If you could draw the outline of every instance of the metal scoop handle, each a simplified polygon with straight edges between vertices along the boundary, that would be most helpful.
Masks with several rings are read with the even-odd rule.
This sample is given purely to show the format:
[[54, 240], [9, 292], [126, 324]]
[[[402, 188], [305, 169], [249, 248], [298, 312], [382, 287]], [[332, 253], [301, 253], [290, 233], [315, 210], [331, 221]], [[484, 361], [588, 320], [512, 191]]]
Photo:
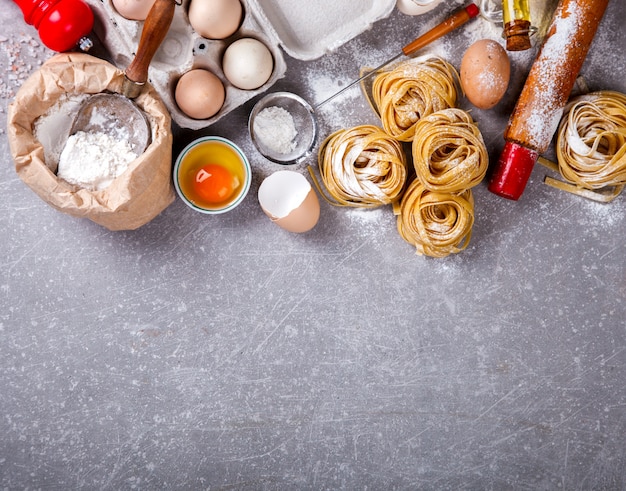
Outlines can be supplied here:
[[409, 56], [430, 43], [463, 25], [478, 15], [480, 11], [474, 3], [470, 3], [468, 6], [459, 10], [450, 17], [424, 34], [403, 47], [402, 51], [384, 62], [372, 70], [367, 72], [323, 101], [315, 105], [314, 109], [317, 109], [335, 98], [347, 90], [374, 75], [379, 71], [402, 56]]
[[156, 0], [148, 14], [144, 24], [137, 51], [130, 65], [126, 68], [124, 84], [122, 90], [123, 95], [130, 98], [135, 98], [140, 94], [143, 87], [148, 79], [148, 69], [153, 57], [167, 34], [173, 18], [176, 4], [175, 0]]

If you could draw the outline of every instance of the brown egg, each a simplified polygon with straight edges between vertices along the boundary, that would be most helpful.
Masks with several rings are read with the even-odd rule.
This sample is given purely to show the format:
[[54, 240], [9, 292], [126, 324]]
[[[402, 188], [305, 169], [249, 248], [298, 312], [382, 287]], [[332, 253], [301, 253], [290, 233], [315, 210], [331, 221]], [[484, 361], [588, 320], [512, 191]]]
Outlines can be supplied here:
[[489, 109], [495, 106], [503, 97], [508, 87], [510, 76], [510, 62], [506, 51], [498, 42], [488, 39], [484, 39], [476, 42], [467, 49], [461, 62], [460, 77], [462, 87], [469, 101], [479, 109]]
[[219, 78], [210, 71], [203, 69], [194, 69], [185, 73], [179, 80], [176, 86], [175, 95], [176, 102], [180, 109], [188, 116], [195, 119], [206, 119], [215, 115], [221, 108], [225, 100], [225, 89], [223, 84]]

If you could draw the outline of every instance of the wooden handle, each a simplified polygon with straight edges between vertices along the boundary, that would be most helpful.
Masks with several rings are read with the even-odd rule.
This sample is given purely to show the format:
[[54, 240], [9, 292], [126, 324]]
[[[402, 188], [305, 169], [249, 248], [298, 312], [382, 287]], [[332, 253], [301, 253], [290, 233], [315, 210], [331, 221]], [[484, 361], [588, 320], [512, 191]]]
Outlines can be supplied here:
[[154, 55], [167, 34], [173, 18], [176, 4], [174, 0], [156, 0], [148, 14], [144, 24], [138, 48], [135, 57], [125, 72], [127, 79], [138, 84], [144, 84], [148, 78], [148, 69]]
[[472, 18], [479, 14], [479, 8], [473, 3], [468, 6], [459, 10], [450, 17], [438, 25], [402, 48], [403, 53], [407, 56], [409, 56], [418, 50], [466, 23]]

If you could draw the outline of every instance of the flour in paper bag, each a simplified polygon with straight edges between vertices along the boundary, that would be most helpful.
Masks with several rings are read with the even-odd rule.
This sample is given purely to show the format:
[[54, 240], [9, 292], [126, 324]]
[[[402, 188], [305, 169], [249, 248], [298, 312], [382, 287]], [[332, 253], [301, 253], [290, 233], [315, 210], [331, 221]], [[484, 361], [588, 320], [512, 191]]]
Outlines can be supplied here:
[[59, 160], [57, 175], [69, 183], [93, 190], [102, 190], [109, 186], [113, 180], [124, 172], [130, 163], [138, 157], [127, 141], [118, 140], [107, 134], [98, 132], [92, 133], [79, 131], [68, 138]]

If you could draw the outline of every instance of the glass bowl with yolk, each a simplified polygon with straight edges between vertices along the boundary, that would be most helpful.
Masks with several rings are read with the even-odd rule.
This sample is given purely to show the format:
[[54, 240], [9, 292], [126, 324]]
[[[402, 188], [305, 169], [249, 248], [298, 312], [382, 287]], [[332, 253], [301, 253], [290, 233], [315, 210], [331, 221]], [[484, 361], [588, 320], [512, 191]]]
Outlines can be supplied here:
[[251, 170], [250, 165], [245, 155], [237, 145], [230, 141], [221, 137], [209, 136], [197, 139], [184, 148], [177, 158], [174, 167], [174, 185], [179, 196], [188, 206], [197, 211], [209, 214], [217, 214], [229, 211], [236, 207], [245, 197], [249, 189], [251, 181]]

